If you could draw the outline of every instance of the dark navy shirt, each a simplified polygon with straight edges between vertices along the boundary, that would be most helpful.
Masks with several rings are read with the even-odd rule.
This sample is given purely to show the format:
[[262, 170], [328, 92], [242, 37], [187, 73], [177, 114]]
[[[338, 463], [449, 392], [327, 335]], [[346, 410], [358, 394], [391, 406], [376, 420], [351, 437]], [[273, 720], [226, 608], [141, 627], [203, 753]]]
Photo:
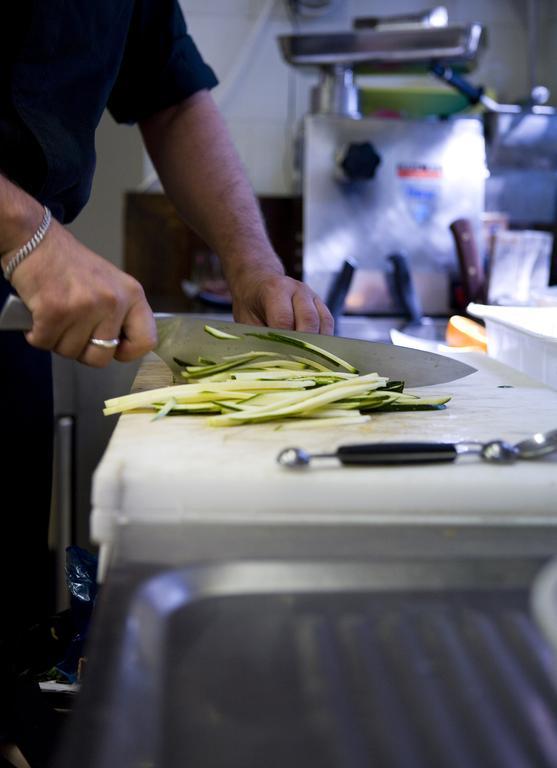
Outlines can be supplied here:
[[0, 14], [0, 171], [50, 208], [59, 221], [68, 222], [76, 216], [88, 200], [95, 166], [95, 130], [106, 107], [119, 123], [134, 123], [217, 83], [214, 73], [204, 62], [188, 32], [177, 0], [18, 0]]

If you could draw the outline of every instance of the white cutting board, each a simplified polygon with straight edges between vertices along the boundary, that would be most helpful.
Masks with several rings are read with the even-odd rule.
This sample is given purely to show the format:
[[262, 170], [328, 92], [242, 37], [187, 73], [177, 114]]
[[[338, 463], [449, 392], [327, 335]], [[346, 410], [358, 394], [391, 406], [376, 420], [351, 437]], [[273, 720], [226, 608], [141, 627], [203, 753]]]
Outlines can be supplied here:
[[278, 429], [272, 423], [228, 428], [208, 428], [203, 417], [173, 417], [153, 422], [148, 414], [121, 415], [109, 445], [93, 478], [92, 536], [99, 543], [110, 541], [116, 521], [168, 522], [207, 521], [276, 521], [295, 518], [296, 522], [342, 521], [378, 523], [431, 523], [524, 522], [541, 524], [557, 522], [557, 454], [543, 460], [502, 466], [485, 463], [476, 458], [463, 458], [452, 464], [367, 468], [343, 467], [330, 460], [296, 472], [276, 465], [277, 452], [288, 446], [300, 446], [312, 452], [329, 452], [341, 444], [381, 440], [486, 441], [497, 437], [514, 442], [535, 432], [557, 427], [557, 392], [488, 357], [474, 353], [458, 357], [479, 370], [469, 377], [420, 391], [450, 393], [453, 398], [444, 411], [376, 414], [368, 424], [331, 429]]

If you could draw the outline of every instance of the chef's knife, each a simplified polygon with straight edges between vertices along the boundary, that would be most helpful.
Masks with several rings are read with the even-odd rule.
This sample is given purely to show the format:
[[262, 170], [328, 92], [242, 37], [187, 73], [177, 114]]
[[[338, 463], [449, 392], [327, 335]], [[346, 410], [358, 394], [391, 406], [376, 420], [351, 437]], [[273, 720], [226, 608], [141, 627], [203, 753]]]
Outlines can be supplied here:
[[[177, 375], [183, 369], [183, 363], [195, 364], [199, 356], [217, 361], [225, 356], [255, 350], [289, 353], [294, 349], [291, 345], [243, 334], [267, 333], [270, 329], [183, 314], [155, 314], [159, 340], [155, 352]], [[443, 383], [467, 376], [475, 371], [473, 367], [448, 357], [428, 352], [388, 344], [301, 332], [276, 330], [281, 334], [316, 345], [348, 361], [362, 373], [376, 372], [393, 380], [403, 380], [407, 386], [414, 387]], [[29, 330], [32, 326], [31, 314], [18, 298], [12, 295], [7, 300], [0, 314], [0, 330]], [[204, 331], [207, 324], [237, 338], [216, 338]], [[297, 350], [300, 354], [314, 359], [314, 354], [305, 350]]]

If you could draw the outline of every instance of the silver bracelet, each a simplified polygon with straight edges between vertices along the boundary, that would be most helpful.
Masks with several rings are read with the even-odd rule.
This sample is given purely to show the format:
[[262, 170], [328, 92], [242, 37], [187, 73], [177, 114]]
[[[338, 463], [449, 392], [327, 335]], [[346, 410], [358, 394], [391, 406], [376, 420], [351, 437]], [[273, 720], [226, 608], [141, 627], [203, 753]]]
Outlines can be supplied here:
[[9, 281], [16, 267], [40, 244], [49, 228], [51, 223], [52, 218], [51, 213], [47, 206], [44, 206], [44, 213], [42, 221], [38, 229], [28, 242], [18, 250], [14, 256], [9, 260], [6, 266], [3, 270], [4, 278]]

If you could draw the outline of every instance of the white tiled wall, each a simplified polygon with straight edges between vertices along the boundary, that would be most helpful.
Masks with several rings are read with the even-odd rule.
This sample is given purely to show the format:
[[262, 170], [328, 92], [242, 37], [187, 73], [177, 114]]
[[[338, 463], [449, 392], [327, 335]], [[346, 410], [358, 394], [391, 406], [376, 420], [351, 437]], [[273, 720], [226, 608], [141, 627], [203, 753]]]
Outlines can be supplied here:
[[[222, 109], [256, 191], [261, 194], [285, 194], [291, 191], [291, 137], [297, 121], [307, 108], [310, 88], [316, 77], [294, 71], [283, 62], [276, 41], [277, 35], [292, 32], [293, 21], [283, 0], [180, 0], [189, 27], [204, 56], [216, 71], [222, 84], [214, 92], [218, 101], [224, 89], [228, 93]], [[456, 22], [478, 21], [487, 27], [489, 44], [472, 79], [494, 89], [502, 101], [524, 97], [528, 88], [527, 43], [526, 25], [528, 0], [445, 0], [450, 20]], [[298, 21], [299, 31], [339, 30], [348, 29], [354, 16], [409, 12], [436, 5], [428, 0], [336, 0], [334, 8], [327, 17]], [[541, 12], [541, 46], [539, 68], [540, 78], [557, 92], [557, 0], [539, 0]], [[250, 34], [263, 12], [268, 18], [240, 75], [230, 90], [227, 81], [250, 39]]]

